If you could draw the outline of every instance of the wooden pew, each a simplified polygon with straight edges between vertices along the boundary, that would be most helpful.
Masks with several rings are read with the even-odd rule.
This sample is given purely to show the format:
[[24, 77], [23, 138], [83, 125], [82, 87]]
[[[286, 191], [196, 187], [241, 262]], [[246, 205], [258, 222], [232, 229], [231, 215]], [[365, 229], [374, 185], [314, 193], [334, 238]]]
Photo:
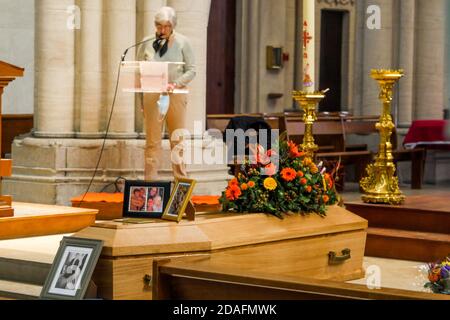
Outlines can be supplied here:
[[[321, 160], [339, 162], [344, 166], [353, 164], [355, 167], [355, 173], [358, 180], [362, 178], [368, 164], [372, 161], [373, 155], [370, 151], [366, 150], [358, 151], [345, 151], [345, 141], [342, 123], [340, 117], [330, 117], [328, 118], [320, 118], [315, 122], [313, 130], [315, 141], [319, 148], [316, 154], [316, 161]], [[289, 139], [297, 143], [302, 143], [305, 126], [302, 118], [298, 117], [285, 117], [286, 127]], [[344, 189], [344, 178], [341, 174], [340, 178], [341, 180], [338, 184], [339, 189]]]
[[222, 131], [220, 132], [224, 132], [231, 119], [240, 116], [256, 117], [260, 118], [264, 117], [262, 113], [251, 113], [249, 114], [221, 114], [207, 115], [206, 122], [206, 129], [216, 129]]
[[[397, 145], [397, 135], [395, 130], [392, 136], [392, 144], [394, 160], [396, 162], [407, 161], [411, 161], [412, 168], [411, 169], [411, 189], [421, 189], [422, 185], [426, 155], [426, 150], [422, 148], [412, 149], [405, 149]], [[379, 118], [373, 117], [349, 117], [344, 119], [343, 123], [344, 141], [347, 141], [347, 137], [351, 134], [364, 135], [379, 134], [376, 128], [376, 124], [379, 122]], [[355, 150], [355, 145], [351, 146], [345, 143], [346, 150]], [[365, 146], [366, 150], [367, 146]]]
[[221, 259], [214, 259], [214, 255], [221, 255], [217, 253], [210, 256], [196, 257], [187, 257], [168, 260], [154, 260], [152, 283], [153, 299], [160, 300], [369, 300], [408, 299], [419, 300], [450, 300], [449, 296], [403, 290], [382, 288], [378, 290], [372, 290], [365, 286], [333, 281], [324, 281], [307, 278], [295, 278], [266, 273], [242, 271], [236, 263], [222, 254]]
[[2, 134], [1, 149], [2, 158], [5, 158], [6, 154], [11, 154], [12, 145], [14, 138], [20, 135], [26, 134], [31, 132], [33, 128], [33, 114], [25, 114], [23, 115], [3, 115], [1, 124], [2, 126], [1, 130]]

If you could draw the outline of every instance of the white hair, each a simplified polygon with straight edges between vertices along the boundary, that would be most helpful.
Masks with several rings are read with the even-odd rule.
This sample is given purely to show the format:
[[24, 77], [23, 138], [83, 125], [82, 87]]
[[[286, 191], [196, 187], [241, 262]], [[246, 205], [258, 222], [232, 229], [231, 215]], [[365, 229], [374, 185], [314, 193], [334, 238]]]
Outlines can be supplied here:
[[177, 16], [175, 10], [171, 7], [166, 7], [168, 6], [164, 7], [163, 7], [156, 13], [155, 18], [155, 23], [171, 22], [173, 28], [175, 28], [177, 24]]

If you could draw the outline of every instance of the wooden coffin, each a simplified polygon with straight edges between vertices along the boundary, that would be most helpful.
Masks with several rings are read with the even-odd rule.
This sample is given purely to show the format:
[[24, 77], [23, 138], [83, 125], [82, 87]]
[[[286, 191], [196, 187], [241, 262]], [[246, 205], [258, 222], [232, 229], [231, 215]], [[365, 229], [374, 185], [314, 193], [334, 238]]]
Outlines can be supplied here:
[[74, 236], [78, 237], [104, 240], [105, 245], [93, 277], [94, 281], [98, 287], [99, 296], [104, 299], [152, 299], [152, 264], [155, 259], [185, 256], [208, 256], [214, 253], [221, 253], [227, 256], [230, 264], [247, 272], [259, 272], [294, 277], [306, 277], [316, 279], [330, 279], [338, 281], [354, 280], [364, 277], [363, 260], [366, 238], [367, 221], [339, 207], [329, 207], [327, 218], [322, 218], [317, 215], [303, 216], [291, 216], [281, 220], [275, 217], [263, 214], [243, 215], [219, 214], [198, 214], [196, 221], [183, 221], [179, 224], [154, 219], [148, 224], [126, 224], [115, 222], [103, 222], [83, 230]]

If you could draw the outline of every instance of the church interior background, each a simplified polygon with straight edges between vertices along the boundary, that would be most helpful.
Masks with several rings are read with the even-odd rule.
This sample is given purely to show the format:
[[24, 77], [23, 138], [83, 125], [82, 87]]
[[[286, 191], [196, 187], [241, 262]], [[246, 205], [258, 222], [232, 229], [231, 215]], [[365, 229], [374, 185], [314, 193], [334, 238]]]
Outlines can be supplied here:
[[[230, 114], [263, 115], [299, 112], [299, 106], [293, 99], [293, 91], [301, 89], [304, 74], [302, 64], [304, 33], [303, 0], [0, 0], [0, 60], [25, 69], [24, 76], [15, 80], [5, 88], [1, 102], [2, 124], [2, 159], [12, 159], [12, 176], [2, 178], [1, 194], [8, 194], [18, 203], [71, 206], [73, 198], [82, 195], [92, 179], [102, 147], [117, 76], [117, 65], [123, 50], [153, 33], [153, 17], [159, 8], [166, 5], [174, 8], [178, 15], [178, 31], [191, 38], [197, 61], [197, 76], [192, 84], [189, 99], [188, 129], [196, 133], [193, 123], [201, 123], [200, 136], [194, 135], [194, 153], [208, 149], [225, 148], [223, 141], [218, 138], [207, 144], [201, 142], [203, 131], [207, 129], [209, 116]], [[315, 0], [315, 35], [317, 89], [331, 88], [317, 110], [321, 115], [380, 117], [379, 85], [370, 77], [371, 69], [403, 69], [404, 76], [395, 88], [391, 107], [397, 145], [401, 146], [414, 124], [425, 119], [442, 123], [446, 140], [427, 149], [420, 189], [411, 188], [415, 168], [412, 161], [396, 162], [400, 187], [407, 197], [419, 197], [423, 203], [431, 194], [450, 195], [450, 126], [445, 126], [450, 116], [450, 2], [445, 0]], [[139, 104], [134, 94], [119, 92], [105, 148], [91, 191], [114, 192], [114, 183], [120, 176], [132, 180], [143, 180], [145, 129]], [[7, 272], [12, 256], [32, 255], [37, 261], [52, 262], [62, 234], [33, 238], [2, 238], [0, 230], [0, 293], [24, 290], [25, 282]], [[384, 286], [409, 292], [425, 292], [420, 279], [427, 283], [422, 266], [428, 261], [389, 256], [364, 256], [364, 267], [381, 266]], [[226, 164], [189, 164], [188, 175], [197, 181], [195, 196], [220, 196], [232, 177]], [[436, 214], [436, 219], [443, 219], [439, 231], [407, 229], [401, 232], [432, 232], [440, 248], [450, 248], [449, 206], [444, 203], [441, 215]], [[356, 201], [361, 197], [357, 178], [351, 165], [345, 172], [346, 183], [342, 191], [343, 201]], [[361, 135], [351, 134], [345, 137], [348, 145], [365, 144], [370, 151], [378, 152], [379, 134], [375, 133]], [[160, 174], [162, 179], [171, 179], [169, 141], [163, 140], [164, 159]], [[10, 294], [14, 297], [38, 296], [42, 286], [29, 281], [26, 294]], [[279, 67], [268, 67], [269, 50], [277, 54]], [[133, 60], [136, 53], [133, 48], [126, 59]], [[364, 285], [367, 278], [351, 281]], [[107, 298], [122, 298], [108, 293]], [[102, 263], [103, 271], [110, 267]], [[116, 241], [122, 241], [117, 232]]]

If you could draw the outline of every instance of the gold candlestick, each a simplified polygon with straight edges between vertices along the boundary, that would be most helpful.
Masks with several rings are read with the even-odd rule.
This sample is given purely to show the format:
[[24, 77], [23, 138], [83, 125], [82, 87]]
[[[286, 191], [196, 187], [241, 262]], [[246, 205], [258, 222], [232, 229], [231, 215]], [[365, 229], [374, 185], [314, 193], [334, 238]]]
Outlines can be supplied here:
[[298, 102], [304, 111], [304, 115], [305, 131], [303, 140], [303, 144], [300, 146], [305, 153], [310, 157], [313, 158], [315, 153], [319, 147], [315, 143], [313, 133], [313, 127], [314, 123], [317, 119], [317, 112], [316, 112], [318, 104], [325, 98], [325, 91], [314, 92], [294, 91], [293, 95], [294, 99]]
[[395, 83], [403, 77], [403, 70], [372, 70], [371, 77], [379, 82], [381, 88], [380, 99], [383, 103], [383, 109], [380, 122], [375, 125], [380, 134], [380, 140], [379, 151], [374, 164], [369, 165], [366, 170], [368, 176], [361, 180], [360, 185], [365, 194], [362, 196], [362, 200], [367, 203], [391, 204], [394, 205], [403, 203], [405, 199], [399, 188], [398, 179], [395, 175], [396, 168], [393, 160], [391, 137], [395, 126], [392, 119], [391, 112], [391, 106], [393, 95], [393, 90]]

